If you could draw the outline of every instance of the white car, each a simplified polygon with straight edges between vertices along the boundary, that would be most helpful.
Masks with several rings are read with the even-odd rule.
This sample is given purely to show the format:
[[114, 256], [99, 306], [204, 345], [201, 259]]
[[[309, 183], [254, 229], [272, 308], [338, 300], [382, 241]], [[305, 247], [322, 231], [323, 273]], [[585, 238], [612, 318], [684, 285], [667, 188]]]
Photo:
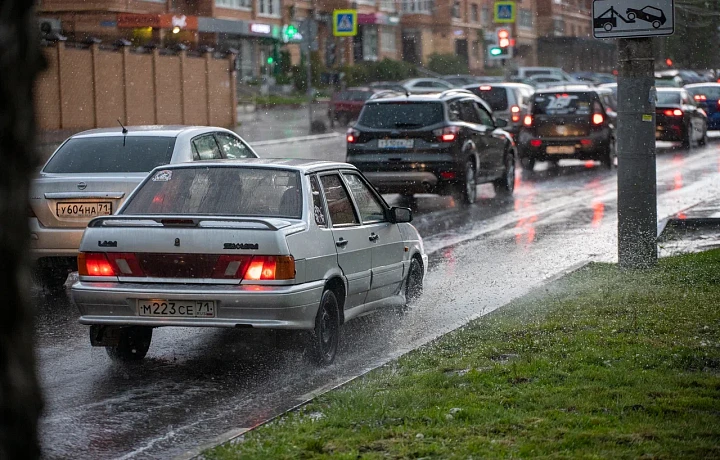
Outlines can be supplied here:
[[64, 286], [69, 272], [76, 270], [76, 259], [82, 234], [91, 218], [114, 213], [130, 193], [155, 166], [206, 159], [258, 157], [252, 148], [235, 133], [224, 128], [203, 126], [120, 126], [116, 128], [93, 129], [76, 134], [67, 139], [52, 155], [32, 183], [30, 202], [31, 255], [35, 261], [36, 275], [48, 290], [57, 291]]
[[428, 264], [421, 238], [411, 222], [411, 209], [389, 207], [358, 170], [349, 164], [306, 160], [270, 160], [251, 159], [240, 161], [199, 162], [156, 168], [133, 193], [116, 215], [92, 219], [83, 237], [78, 258], [79, 280], [70, 291], [81, 313], [80, 322], [91, 326], [91, 345], [106, 347], [110, 357], [122, 360], [142, 360], [149, 348], [153, 327], [178, 326], [277, 329], [293, 330], [308, 340], [307, 346], [316, 363], [327, 364], [335, 360], [341, 324], [378, 308], [403, 307], [420, 293]]
[[415, 78], [413, 79], [405, 80], [399, 83], [409, 92], [412, 93], [435, 93], [444, 91], [455, 88], [454, 85], [441, 79], [433, 78]]

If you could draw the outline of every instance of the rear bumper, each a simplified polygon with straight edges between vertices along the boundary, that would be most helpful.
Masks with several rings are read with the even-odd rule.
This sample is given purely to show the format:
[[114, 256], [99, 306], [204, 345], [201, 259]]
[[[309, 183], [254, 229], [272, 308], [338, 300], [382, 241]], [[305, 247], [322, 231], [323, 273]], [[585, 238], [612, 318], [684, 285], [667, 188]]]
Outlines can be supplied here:
[[[521, 157], [532, 158], [542, 161], [557, 159], [599, 160], [609, 149], [611, 140], [607, 134], [593, 133], [587, 136], [577, 137], [551, 138], [541, 138], [542, 144], [536, 147], [531, 145], [530, 142], [535, 137], [524, 131], [520, 133], [520, 138], [518, 144]], [[548, 153], [548, 147], [572, 147], [575, 151], [571, 153]], [[585, 145], [581, 144], [583, 140], [590, 140], [590, 145]]]
[[[81, 314], [79, 323], [89, 325], [114, 325], [212, 327], [245, 327], [279, 329], [312, 329], [324, 286], [324, 280], [289, 286], [266, 286], [248, 285], [220, 286], [125, 283], [95, 283], [79, 281], [72, 286], [71, 295]], [[139, 316], [137, 301], [143, 299], [157, 299], [173, 301], [215, 301], [216, 318], [164, 317]]]
[[31, 245], [31, 255], [34, 260], [47, 257], [61, 257], [68, 258], [77, 257], [79, 247], [84, 230], [84, 228], [51, 228], [42, 226], [39, 222], [37, 218], [30, 218], [29, 221]]
[[680, 123], [658, 123], [656, 126], [655, 138], [660, 141], [679, 142], [683, 141], [686, 134], [684, 124]]

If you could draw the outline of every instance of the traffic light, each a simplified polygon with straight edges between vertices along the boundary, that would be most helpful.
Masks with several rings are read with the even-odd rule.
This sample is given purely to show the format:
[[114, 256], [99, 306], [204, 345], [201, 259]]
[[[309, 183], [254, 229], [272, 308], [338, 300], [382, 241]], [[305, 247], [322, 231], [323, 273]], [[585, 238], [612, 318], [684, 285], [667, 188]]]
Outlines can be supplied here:
[[488, 59], [507, 59], [511, 57], [511, 47], [502, 47], [499, 45], [491, 45], [488, 49]]
[[496, 44], [501, 48], [509, 48], [511, 44], [510, 30], [503, 28], [499, 28], [496, 32], [497, 37]]
[[268, 56], [267, 59], [267, 63], [270, 65], [272, 65], [274, 62], [275, 61], [273, 56]]

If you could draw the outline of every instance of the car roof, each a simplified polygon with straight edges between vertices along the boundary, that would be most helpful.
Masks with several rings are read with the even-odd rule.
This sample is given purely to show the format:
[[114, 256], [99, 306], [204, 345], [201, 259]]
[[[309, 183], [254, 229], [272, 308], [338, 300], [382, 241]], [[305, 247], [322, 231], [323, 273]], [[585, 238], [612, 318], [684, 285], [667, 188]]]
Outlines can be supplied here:
[[659, 92], [680, 92], [684, 90], [684, 88], [680, 87], [658, 87], [655, 89]]
[[555, 93], [559, 91], [568, 92], [594, 92], [598, 93], [603, 92], [611, 92], [609, 89], [593, 87], [585, 85], [558, 85], [553, 87], [538, 89], [534, 92], [537, 94], [550, 93]]
[[73, 135], [72, 138], [97, 137], [120, 136], [124, 135], [131, 136], [176, 137], [183, 133], [191, 133], [195, 132], [199, 134], [207, 132], [220, 131], [228, 131], [227, 129], [218, 127], [206, 126], [163, 125], [145, 125], [141, 126], [126, 126], [127, 132], [124, 134], [121, 127], [103, 128], [99, 128], [83, 131]]
[[462, 88], [455, 88], [442, 91], [418, 94], [413, 93], [405, 94], [389, 91], [387, 97], [379, 97], [371, 99], [365, 103], [378, 103], [411, 102], [441, 102], [451, 97], [465, 96], [479, 99], [476, 95], [469, 91]]
[[160, 166], [154, 169], [175, 169], [205, 167], [259, 167], [279, 169], [291, 169], [305, 174], [319, 171], [337, 169], [358, 169], [349, 163], [309, 159], [293, 159], [271, 158], [246, 158], [244, 159], [200, 160], [191, 162]]
[[685, 85], [684, 88], [690, 88], [709, 87], [720, 87], [720, 83], [712, 82], [705, 82], [703, 83], [697, 83]]
[[462, 85], [462, 89], [466, 89], [473, 88], [481, 86], [501, 87], [524, 88], [534, 90], [532, 86], [527, 84], [516, 82], [479, 82], [477, 83]]

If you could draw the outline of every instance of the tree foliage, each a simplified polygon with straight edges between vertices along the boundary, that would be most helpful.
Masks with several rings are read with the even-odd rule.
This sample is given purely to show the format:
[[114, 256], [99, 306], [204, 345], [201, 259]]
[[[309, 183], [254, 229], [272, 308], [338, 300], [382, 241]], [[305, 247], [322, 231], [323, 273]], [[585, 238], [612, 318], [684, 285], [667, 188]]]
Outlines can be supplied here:
[[468, 63], [460, 56], [453, 54], [431, 54], [429, 57], [427, 66], [429, 70], [443, 75], [454, 74], [468, 74]]

